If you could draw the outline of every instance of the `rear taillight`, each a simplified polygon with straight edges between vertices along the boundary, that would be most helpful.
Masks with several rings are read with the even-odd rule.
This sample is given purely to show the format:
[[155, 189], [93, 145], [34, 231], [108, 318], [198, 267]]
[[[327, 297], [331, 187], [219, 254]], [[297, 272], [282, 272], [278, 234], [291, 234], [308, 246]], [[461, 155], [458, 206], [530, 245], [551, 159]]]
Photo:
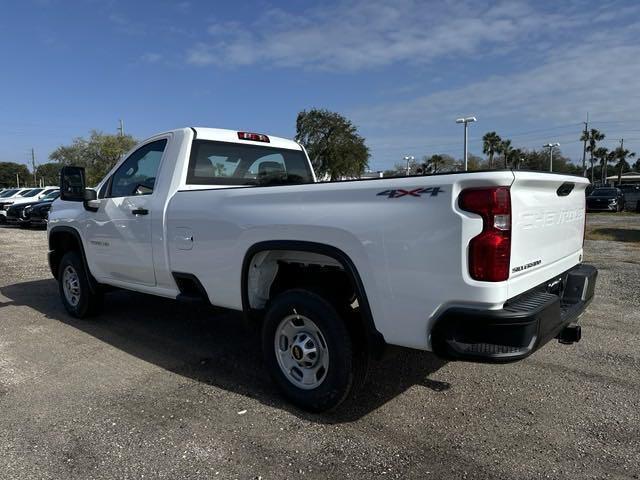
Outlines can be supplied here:
[[469, 244], [469, 272], [471, 277], [476, 280], [493, 282], [506, 281], [509, 277], [511, 242], [511, 211], [510, 192], [508, 187], [494, 187], [490, 188], [475, 188], [463, 190], [459, 197], [459, 205], [462, 210], [480, 215], [483, 220], [483, 229], [481, 233], [472, 239]]

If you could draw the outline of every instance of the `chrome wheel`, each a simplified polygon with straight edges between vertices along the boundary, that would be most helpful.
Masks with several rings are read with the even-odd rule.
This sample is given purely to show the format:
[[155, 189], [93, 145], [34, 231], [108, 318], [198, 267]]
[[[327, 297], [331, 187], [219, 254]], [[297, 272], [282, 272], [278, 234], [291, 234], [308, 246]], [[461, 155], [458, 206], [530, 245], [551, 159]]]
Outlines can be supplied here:
[[80, 281], [77, 273], [73, 266], [67, 265], [63, 272], [62, 280], [63, 290], [66, 300], [71, 306], [76, 307], [80, 300], [81, 292]]
[[314, 322], [305, 316], [295, 313], [284, 318], [276, 329], [274, 341], [275, 351], [279, 367], [287, 379], [298, 388], [309, 390], [317, 387], [326, 379], [329, 363], [329, 354], [326, 341], [320, 330]]

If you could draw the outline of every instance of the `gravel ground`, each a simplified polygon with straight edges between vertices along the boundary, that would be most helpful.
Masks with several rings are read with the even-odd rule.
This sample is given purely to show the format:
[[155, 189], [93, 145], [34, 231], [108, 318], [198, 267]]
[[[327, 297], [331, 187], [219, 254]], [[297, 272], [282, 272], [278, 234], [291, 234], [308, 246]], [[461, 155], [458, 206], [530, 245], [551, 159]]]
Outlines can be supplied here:
[[[571, 347], [552, 343], [521, 363], [501, 366], [443, 362], [430, 354], [401, 350], [375, 367], [363, 393], [335, 415], [309, 415], [284, 404], [268, 379], [260, 359], [258, 334], [238, 326], [239, 315], [206, 309], [188, 309], [170, 301], [123, 291], [110, 294], [104, 313], [93, 321], [79, 321], [67, 316], [58, 298], [57, 286], [46, 266], [46, 233], [0, 227], [0, 479], [181, 478], [421, 478], [554, 478], [563, 479], [640, 478], [640, 245], [634, 242], [586, 241], [586, 260], [601, 269], [595, 300], [582, 318], [583, 341]], [[618, 228], [640, 228], [640, 216], [593, 215], [589, 224]]]

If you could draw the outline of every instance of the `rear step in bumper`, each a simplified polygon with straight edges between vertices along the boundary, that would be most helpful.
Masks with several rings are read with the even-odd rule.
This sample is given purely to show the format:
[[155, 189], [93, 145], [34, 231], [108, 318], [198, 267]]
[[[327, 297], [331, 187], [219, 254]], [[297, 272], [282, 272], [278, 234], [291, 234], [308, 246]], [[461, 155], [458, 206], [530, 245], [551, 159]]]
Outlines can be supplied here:
[[445, 310], [437, 321], [433, 329], [431, 339], [434, 352], [444, 358], [459, 360], [494, 363], [512, 362], [525, 358], [554, 338], [558, 338], [561, 343], [572, 343], [580, 340], [581, 333], [579, 325], [572, 325], [589, 304], [594, 294], [597, 272], [596, 267], [581, 264], [531, 290], [508, 301], [501, 310], [484, 310], [471, 307], [455, 307]]

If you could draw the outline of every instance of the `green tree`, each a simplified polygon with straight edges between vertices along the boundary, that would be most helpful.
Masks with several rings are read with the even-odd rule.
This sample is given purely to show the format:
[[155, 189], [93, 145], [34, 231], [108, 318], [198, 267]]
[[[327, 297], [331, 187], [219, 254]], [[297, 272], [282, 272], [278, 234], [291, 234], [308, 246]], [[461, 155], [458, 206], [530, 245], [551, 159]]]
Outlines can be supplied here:
[[93, 130], [88, 138], [81, 137], [74, 139], [71, 145], [59, 147], [51, 153], [49, 158], [63, 165], [72, 165], [84, 167], [86, 171], [88, 185], [96, 185], [125, 153], [134, 147], [137, 142], [131, 135], [112, 135]]
[[42, 181], [44, 185], [51, 186], [55, 186], [59, 184], [59, 172], [63, 165], [58, 162], [51, 162], [43, 164], [36, 166], [36, 177], [38, 182]]
[[300, 142], [306, 148], [317, 175], [322, 178], [327, 176], [332, 180], [337, 180], [343, 177], [357, 177], [363, 174], [367, 167], [370, 154], [363, 137], [357, 133], [357, 128], [347, 119], [340, 114], [323, 109], [312, 109], [298, 113], [296, 124], [296, 141]]
[[[470, 154], [468, 154], [467, 159], [468, 170], [470, 171], [479, 170], [483, 168], [484, 166], [484, 162], [482, 158], [476, 155]], [[462, 160], [461, 165], [463, 162]]]
[[594, 180], [593, 170], [594, 168], [594, 153], [597, 148], [597, 142], [602, 141], [606, 136], [605, 134], [594, 128], [590, 130], [581, 134], [580, 140], [584, 142], [586, 140], [588, 144], [587, 150], [590, 154], [591, 176], [592, 183]]
[[631, 158], [635, 157], [636, 153], [624, 148], [621, 146], [614, 150], [613, 158], [618, 160], [617, 168], [618, 172], [617, 184], [620, 185], [621, 183], [622, 173], [625, 171], [629, 171], [630, 169], [629, 163], [627, 162], [627, 158]]
[[494, 164], [493, 160], [495, 154], [500, 151], [500, 148], [502, 140], [499, 135], [497, 135], [495, 131], [486, 133], [483, 137], [483, 153], [488, 155], [489, 169], [494, 169]]
[[[407, 165], [406, 160], [405, 162], [399, 163], [394, 164], [393, 168], [384, 172], [384, 177], [394, 177], [407, 176]], [[414, 159], [415, 160], [409, 160], [408, 171], [408, 175], [418, 175], [423, 174], [424, 167], [418, 161]]]
[[28, 168], [23, 164], [11, 162], [0, 162], [0, 188], [5, 188], [17, 186], [17, 175], [20, 182], [20, 186], [25, 186], [32, 178]]
[[634, 163], [632, 167], [634, 171], [639, 172], [640, 172], [640, 159], [637, 159], [635, 163]]
[[513, 149], [511, 145], [511, 140], [508, 139], [502, 140], [499, 145], [499, 153], [503, 155], [504, 161], [504, 169], [508, 168], [508, 163], [511, 153]]
[[606, 181], [605, 177], [606, 173], [608, 160], [611, 152], [605, 147], [597, 147], [592, 153], [593, 159], [599, 160], [600, 164], [600, 173], [602, 177], [601, 180], [603, 183]]
[[[531, 170], [544, 171], [549, 171], [549, 153], [547, 149], [542, 150], [523, 150], [520, 157], [524, 159], [521, 163], [519, 167]], [[553, 171], [556, 172], [576, 174], [580, 174], [580, 166], [574, 164], [566, 157], [562, 155], [561, 151], [555, 147], [553, 157]]]
[[519, 169], [523, 160], [524, 152], [518, 148], [513, 148], [515, 149], [510, 149], [507, 158], [505, 162], [506, 169], [510, 165], [512, 169]]
[[457, 170], [459, 165], [452, 156], [444, 154], [433, 154], [432, 156], [423, 156], [423, 162], [420, 168], [422, 174], [431, 174], [449, 172]]

